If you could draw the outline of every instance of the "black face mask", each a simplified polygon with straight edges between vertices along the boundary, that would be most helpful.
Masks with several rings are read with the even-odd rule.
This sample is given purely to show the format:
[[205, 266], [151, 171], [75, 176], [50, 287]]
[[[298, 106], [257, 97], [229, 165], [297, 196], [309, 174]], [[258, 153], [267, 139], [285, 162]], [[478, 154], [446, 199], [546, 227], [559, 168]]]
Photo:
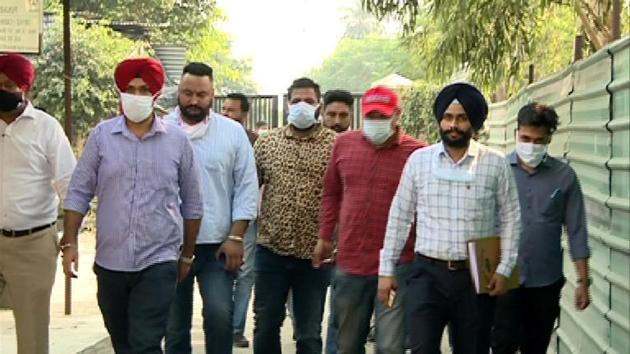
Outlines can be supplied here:
[[21, 93], [15, 93], [0, 89], [0, 111], [5, 112], [11, 112], [17, 109], [23, 100]]

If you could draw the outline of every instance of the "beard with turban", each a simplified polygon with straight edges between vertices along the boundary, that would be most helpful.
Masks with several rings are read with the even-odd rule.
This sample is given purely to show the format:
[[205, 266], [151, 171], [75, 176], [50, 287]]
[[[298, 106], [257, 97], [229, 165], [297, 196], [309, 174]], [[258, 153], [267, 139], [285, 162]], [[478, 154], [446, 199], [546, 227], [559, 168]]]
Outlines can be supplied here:
[[153, 97], [161, 91], [165, 81], [165, 75], [164, 68], [158, 60], [151, 58], [134, 58], [122, 61], [116, 68], [115, 71], [114, 76], [117, 88], [121, 92], [126, 92], [130, 81], [136, 78], [141, 78], [147, 85]]
[[8, 54], [4, 55], [0, 55], [0, 72], [18, 88], [18, 90], [6, 90], [0, 87], [0, 111], [5, 112], [12, 112], [19, 108], [21, 103], [25, 101], [23, 94], [31, 89], [35, 76], [35, 72], [33, 64], [24, 56], [17, 54]]
[[[454, 127], [447, 129], [440, 128], [440, 135], [443, 142], [447, 145], [455, 147], [466, 147], [475, 132], [481, 129], [488, 113], [488, 105], [483, 95], [475, 86], [465, 83], [454, 83], [443, 88], [438, 95], [434, 103], [433, 111], [439, 125], [445, 113], [451, 104], [460, 104], [465, 111], [471, 125], [470, 129], [464, 131]], [[450, 133], [457, 132], [461, 138], [454, 139], [450, 138]]]

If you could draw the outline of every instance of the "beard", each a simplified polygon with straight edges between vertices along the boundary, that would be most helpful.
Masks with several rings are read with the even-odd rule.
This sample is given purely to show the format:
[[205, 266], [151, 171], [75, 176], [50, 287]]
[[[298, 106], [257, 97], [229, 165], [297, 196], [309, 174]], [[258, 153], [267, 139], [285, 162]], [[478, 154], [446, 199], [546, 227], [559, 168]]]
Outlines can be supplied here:
[[185, 106], [178, 102], [179, 107], [182, 114], [185, 118], [192, 121], [196, 123], [200, 122], [205, 119], [208, 115], [211, 107], [211, 104], [205, 107], [197, 105], [189, 105]]
[[[472, 137], [473, 133], [473, 127], [465, 131], [456, 128], [452, 128], [447, 130], [440, 129], [440, 136], [443, 143], [447, 146], [455, 148], [460, 148], [467, 147]], [[450, 134], [455, 132], [461, 135], [457, 138], [451, 138]]]
[[337, 133], [342, 133], [348, 130], [348, 127], [345, 128], [338, 124], [336, 124], [334, 125], [333, 126], [329, 128], [333, 130]]

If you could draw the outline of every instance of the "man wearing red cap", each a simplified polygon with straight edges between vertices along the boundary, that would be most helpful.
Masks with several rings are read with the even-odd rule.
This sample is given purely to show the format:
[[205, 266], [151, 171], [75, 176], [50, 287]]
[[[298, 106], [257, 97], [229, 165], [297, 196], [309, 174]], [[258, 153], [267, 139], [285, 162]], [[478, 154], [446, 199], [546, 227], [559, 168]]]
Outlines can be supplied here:
[[[373, 310], [376, 307], [376, 344], [378, 353], [404, 354], [404, 314], [402, 306], [404, 287], [401, 287], [390, 309], [377, 301], [379, 251], [383, 243], [389, 208], [400, 178], [405, 163], [409, 155], [426, 144], [405, 134], [399, 126], [400, 108], [398, 96], [390, 89], [380, 86], [368, 90], [362, 98], [363, 128], [340, 135], [336, 140], [325, 177], [322, 205], [320, 211], [320, 237], [313, 254], [313, 265], [319, 268], [324, 258], [330, 257], [334, 230], [338, 224], [339, 230], [337, 268], [334, 276], [336, 321], [338, 326], [337, 353], [363, 353]], [[413, 258], [412, 247], [407, 247], [400, 264], [409, 263]], [[401, 265], [398, 269], [402, 277], [406, 267]]]
[[48, 328], [50, 317], [50, 297], [55, 275], [58, 251], [56, 222], [59, 200], [64, 198], [76, 162], [70, 144], [57, 120], [44, 112], [34, 108], [25, 96], [30, 89], [34, 79], [34, 68], [31, 62], [19, 54], [0, 55], [0, 294], [4, 290], [10, 301], [15, 319], [19, 354], [33, 354], [48, 353]]
[[69, 276], [75, 276], [78, 258], [77, 237], [82, 218], [88, 210], [91, 199], [96, 195], [98, 199], [97, 221], [97, 242], [94, 268], [97, 278], [97, 300], [116, 353], [161, 353], [161, 341], [165, 334], [169, 307], [174, 297], [177, 280], [185, 278], [190, 269], [203, 210], [197, 169], [190, 140], [180, 128], [156, 118], [153, 112], [153, 104], [164, 83], [164, 72], [160, 62], [150, 59], [125, 59], [114, 71], [123, 114], [98, 125], [90, 135], [72, 178], [65, 203], [64, 234], [61, 243], [64, 272]]

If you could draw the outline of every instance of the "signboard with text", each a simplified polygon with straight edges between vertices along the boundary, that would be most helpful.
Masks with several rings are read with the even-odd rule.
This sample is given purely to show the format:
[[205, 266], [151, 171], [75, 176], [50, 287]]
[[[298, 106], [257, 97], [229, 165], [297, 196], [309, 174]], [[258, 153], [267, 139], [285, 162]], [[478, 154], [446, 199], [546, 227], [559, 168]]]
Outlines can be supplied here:
[[43, 0], [2, 0], [0, 3], [0, 52], [36, 53], [40, 53], [40, 40], [43, 24], [42, 18], [43, 14]]

